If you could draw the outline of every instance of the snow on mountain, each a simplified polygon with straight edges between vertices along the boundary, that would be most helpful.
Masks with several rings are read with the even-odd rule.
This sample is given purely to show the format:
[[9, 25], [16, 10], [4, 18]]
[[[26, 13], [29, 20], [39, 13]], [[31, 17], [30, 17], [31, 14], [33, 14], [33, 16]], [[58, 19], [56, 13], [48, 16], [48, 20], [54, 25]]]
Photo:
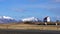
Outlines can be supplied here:
[[8, 19], [14, 19], [8, 16], [3, 16], [3, 18]]
[[31, 18], [26, 18], [22, 19], [23, 22], [28, 21], [38, 21], [40, 20], [34, 17], [29, 17]]
[[0, 23], [6, 23], [17, 22], [14, 18], [7, 16], [0, 16]]
[[8, 16], [0, 16], [0, 19], [12, 19], [12, 20], [14, 19]]

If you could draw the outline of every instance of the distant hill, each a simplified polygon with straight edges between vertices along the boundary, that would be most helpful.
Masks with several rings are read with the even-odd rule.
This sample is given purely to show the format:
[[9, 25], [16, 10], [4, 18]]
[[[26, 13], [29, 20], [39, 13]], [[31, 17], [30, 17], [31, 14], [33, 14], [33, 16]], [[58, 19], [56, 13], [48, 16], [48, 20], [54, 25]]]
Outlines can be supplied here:
[[13, 22], [17, 22], [15, 19], [8, 16], [0, 16], [0, 24], [4, 23], [4, 24]]
[[31, 21], [32, 22], [36, 22], [41, 21], [41, 20], [35, 17], [29, 17], [31, 18], [26, 18], [22, 19], [22, 22]]

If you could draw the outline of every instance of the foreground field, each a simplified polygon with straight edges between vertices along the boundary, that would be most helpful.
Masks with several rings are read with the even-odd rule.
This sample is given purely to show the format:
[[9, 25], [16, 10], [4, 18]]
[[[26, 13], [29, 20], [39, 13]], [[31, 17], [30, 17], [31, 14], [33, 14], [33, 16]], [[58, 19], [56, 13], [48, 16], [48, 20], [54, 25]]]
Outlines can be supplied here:
[[0, 24], [0, 29], [18, 29], [29, 30], [60, 30], [60, 25], [55, 26], [57, 25], [37, 25], [25, 24]]

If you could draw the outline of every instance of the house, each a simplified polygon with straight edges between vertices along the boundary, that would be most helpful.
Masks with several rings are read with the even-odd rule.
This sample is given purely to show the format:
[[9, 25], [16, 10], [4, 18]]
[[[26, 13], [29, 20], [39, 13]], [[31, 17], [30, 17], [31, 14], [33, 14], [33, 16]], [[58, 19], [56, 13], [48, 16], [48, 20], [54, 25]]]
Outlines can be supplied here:
[[50, 17], [48, 16], [44, 18], [43, 21], [46, 22], [50, 22]]

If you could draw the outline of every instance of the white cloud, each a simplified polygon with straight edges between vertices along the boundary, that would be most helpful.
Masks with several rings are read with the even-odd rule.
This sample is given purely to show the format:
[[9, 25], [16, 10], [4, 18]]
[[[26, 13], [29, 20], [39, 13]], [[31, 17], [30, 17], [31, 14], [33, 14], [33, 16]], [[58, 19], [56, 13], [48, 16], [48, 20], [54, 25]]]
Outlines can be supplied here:
[[10, 10], [20, 12], [27, 11], [25, 9], [19, 8], [13, 8]]
[[38, 1], [36, 0], [29, 0], [32, 1]]
[[56, 2], [60, 2], [60, 0], [55, 0]]
[[60, 0], [52, 0], [55, 2], [60, 2]]

